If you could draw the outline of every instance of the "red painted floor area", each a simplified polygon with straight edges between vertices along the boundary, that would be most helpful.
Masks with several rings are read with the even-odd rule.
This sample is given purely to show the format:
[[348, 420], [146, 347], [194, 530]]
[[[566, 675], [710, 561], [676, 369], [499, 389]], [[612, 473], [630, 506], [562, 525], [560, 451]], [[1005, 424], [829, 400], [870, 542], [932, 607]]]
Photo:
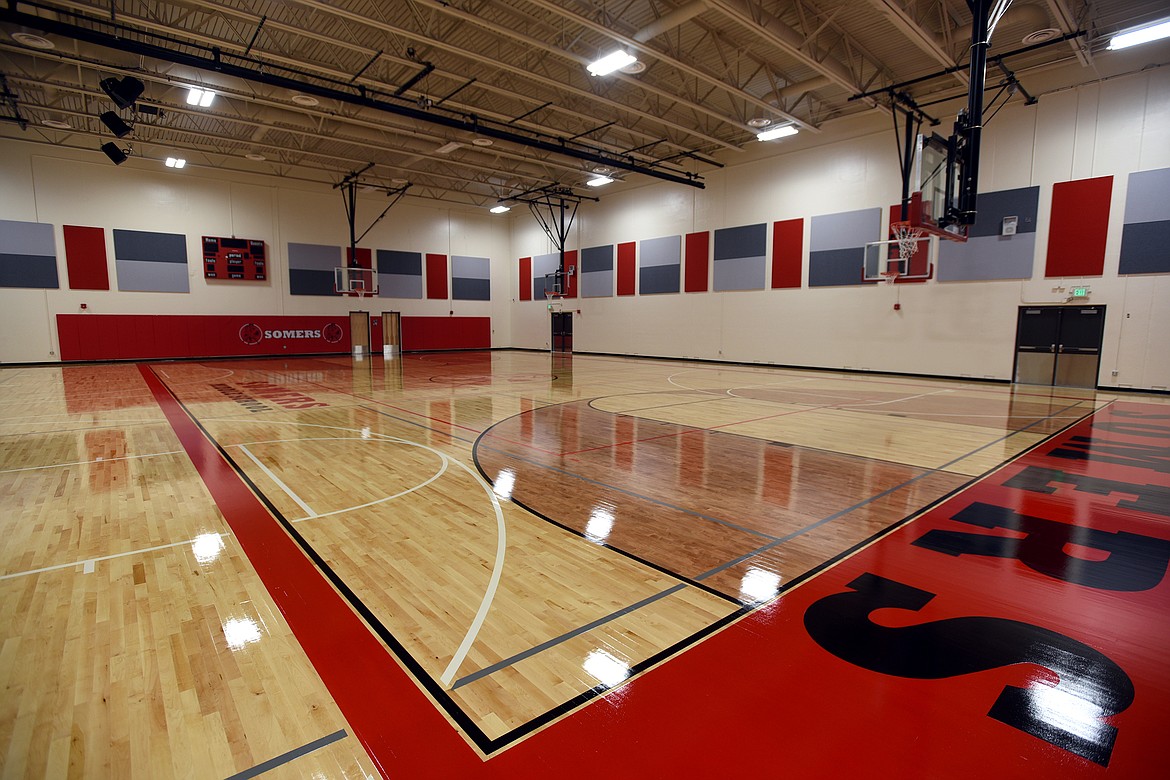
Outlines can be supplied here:
[[1106, 408], [752, 615], [551, 726], [486, 760], [476, 754], [348, 607], [150, 371], [142, 373], [250, 558], [361, 741], [387, 777], [868, 777], [993, 778], [1160, 777], [1170, 763], [1170, 596], [1170, 416], [1164, 407], [1119, 403]]

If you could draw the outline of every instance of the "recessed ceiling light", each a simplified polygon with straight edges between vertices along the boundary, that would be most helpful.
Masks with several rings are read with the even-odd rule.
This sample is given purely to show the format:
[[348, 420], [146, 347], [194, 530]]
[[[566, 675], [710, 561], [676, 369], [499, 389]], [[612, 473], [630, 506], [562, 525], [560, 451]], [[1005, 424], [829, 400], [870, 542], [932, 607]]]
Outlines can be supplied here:
[[493, 140], [489, 138], [478, 137], [472, 140], [472, 144], [476, 146], [483, 147], [487, 147], [493, 145]]
[[186, 166], [186, 160], [182, 158], [168, 157], [165, 161], [165, 165], [172, 168], [181, 169]]
[[190, 105], [202, 107], [209, 107], [212, 103], [216, 95], [213, 90], [194, 87], [189, 88], [186, 102]]
[[52, 41], [39, 35], [27, 32], [22, 32], [18, 31], [11, 34], [12, 39], [24, 45], [34, 48], [44, 50], [54, 49], [55, 45]]
[[296, 94], [291, 97], [292, 102], [305, 107], [313, 107], [319, 105], [319, 100], [315, 97], [308, 95], [300, 94]]
[[46, 119], [41, 122], [42, 125], [55, 129], [64, 130], [69, 130], [73, 128], [69, 123], [61, 120], [51, 119]]
[[244, 155], [246, 159], [253, 161], [262, 161], [266, 160], [265, 154], [254, 153], [248, 153]]
[[747, 124], [754, 128], [760, 128], [765, 127], [771, 124], [771, 120], [764, 117], [755, 117], [748, 120]]

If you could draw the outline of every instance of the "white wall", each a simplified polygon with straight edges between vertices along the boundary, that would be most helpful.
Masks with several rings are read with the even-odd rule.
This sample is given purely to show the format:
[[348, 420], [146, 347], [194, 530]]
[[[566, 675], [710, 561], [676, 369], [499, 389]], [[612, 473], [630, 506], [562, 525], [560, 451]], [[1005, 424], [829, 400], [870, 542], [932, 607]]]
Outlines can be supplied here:
[[[622, 297], [574, 300], [576, 350], [1005, 379], [1011, 376], [1017, 311], [1022, 303], [1059, 303], [1067, 297], [1051, 288], [1085, 282], [1092, 288], [1091, 303], [1108, 306], [1100, 384], [1160, 389], [1170, 386], [1170, 275], [1116, 276], [1128, 173], [1170, 167], [1170, 68], [1161, 68], [1042, 96], [1038, 106], [1011, 105], [996, 116], [983, 135], [981, 192], [1028, 186], [1041, 187], [1033, 279], [1025, 281], [967, 282]], [[205, 169], [171, 171], [135, 158], [116, 168], [97, 152], [88, 154], [14, 141], [0, 141], [0, 218], [52, 223], [57, 236], [60, 291], [0, 289], [0, 362], [53, 361], [57, 353], [55, 314], [79, 312], [82, 301], [95, 313], [339, 314], [356, 307], [356, 299], [287, 295], [286, 247], [289, 242], [346, 245], [348, 236], [340, 194], [320, 185]], [[728, 167], [705, 171], [705, 190], [670, 184], [615, 184], [600, 193], [601, 202], [582, 204], [569, 241], [570, 249], [794, 218], [805, 219], [806, 258], [811, 216], [891, 205], [901, 196], [894, 137], [887, 114], [873, 113], [829, 125], [821, 135], [806, 134], [723, 157]], [[375, 299], [364, 309], [398, 309], [408, 315], [491, 315], [494, 347], [549, 348], [549, 322], [544, 301], [519, 302], [517, 258], [555, 251], [535, 220], [521, 206], [502, 218], [484, 211], [406, 197], [360, 243], [365, 247], [491, 257], [492, 302]], [[111, 227], [174, 232], [187, 235], [191, 294], [72, 291], [67, 289], [61, 224], [104, 226], [112, 287], [116, 287]], [[1053, 183], [1104, 175], [1115, 177], [1104, 276], [1058, 280], [1043, 279]], [[271, 255], [268, 283], [209, 282], [202, 278], [199, 239], [204, 234], [264, 239]], [[386, 203], [383, 195], [360, 197], [358, 225], [363, 230]]]
[[[676, 185], [612, 185], [600, 203], [582, 205], [571, 247], [585, 247], [803, 217], [806, 263], [803, 289], [582, 299], [564, 305], [575, 312], [574, 347], [586, 351], [1007, 379], [1011, 379], [1018, 307], [1025, 303], [1061, 303], [1068, 297], [1052, 288], [1084, 283], [1093, 290], [1088, 302], [1108, 307], [1099, 383], [1103, 385], [1166, 389], [1170, 384], [1170, 275], [1117, 276], [1128, 173], [1170, 166], [1170, 67], [1045, 95], [1035, 107], [1014, 103], [999, 113], [984, 131], [980, 188], [984, 192], [1039, 185], [1040, 196], [1033, 278], [1025, 281], [958, 282], [887, 286], [807, 288], [808, 219], [817, 215], [872, 207], [886, 208], [901, 197], [895, 140], [888, 116], [868, 116], [840, 124], [824, 134], [842, 140], [804, 139], [763, 157], [757, 145], [725, 168], [705, 173], [704, 191]], [[1081, 279], [1044, 279], [1053, 183], [1105, 175], [1114, 176], [1104, 276]], [[549, 330], [544, 302], [518, 303], [513, 316], [513, 344], [523, 347], [548, 348]], [[513, 234], [514, 257], [552, 251], [540, 230], [517, 226]], [[949, 121], [936, 130], [949, 134]]]
[[[115, 168], [100, 153], [86, 154], [15, 141], [0, 141], [0, 218], [54, 224], [61, 290], [0, 289], [0, 362], [39, 362], [56, 360], [59, 353], [55, 316], [59, 313], [80, 313], [83, 302], [91, 314], [188, 314], [329, 315], [362, 308], [372, 313], [396, 309], [408, 315], [492, 316], [494, 346], [507, 346], [511, 342], [509, 305], [515, 283], [508, 228], [484, 210], [457, 207], [407, 197], [398, 202], [358, 245], [363, 247], [486, 257], [491, 259], [493, 301], [362, 299], [288, 295], [287, 244], [291, 242], [347, 246], [349, 233], [340, 193], [322, 186], [276, 178], [192, 168], [174, 172], [154, 162], [133, 159]], [[186, 235], [190, 294], [117, 291], [112, 232], [114, 228], [175, 233]], [[265, 240], [268, 254], [266, 282], [209, 281], [203, 277], [201, 238], [204, 234]], [[110, 291], [68, 290], [62, 226], [66, 224], [105, 227]], [[359, 195], [357, 223], [360, 236], [386, 205], [385, 195]]]

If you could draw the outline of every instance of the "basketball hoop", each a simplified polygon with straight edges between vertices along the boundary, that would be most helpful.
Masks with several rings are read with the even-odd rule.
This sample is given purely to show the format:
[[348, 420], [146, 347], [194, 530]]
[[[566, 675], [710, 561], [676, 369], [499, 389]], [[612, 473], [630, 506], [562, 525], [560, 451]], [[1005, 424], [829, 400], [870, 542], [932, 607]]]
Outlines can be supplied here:
[[[891, 232], [898, 244], [900, 260], [906, 261], [918, 251], [918, 243], [922, 238], [924, 232], [921, 227], [913, 226], [907, 222], [893, 222], [890, 226]], [[896, 278], [898, 273], [892, 274]], [[888, 276], [884, 272], [882, 276]]]
[[881, 280], [883, 284], [895, 284], [900, 275], [900, 273], [896, 270], [891, 271], [884, 271], [880, 272]]

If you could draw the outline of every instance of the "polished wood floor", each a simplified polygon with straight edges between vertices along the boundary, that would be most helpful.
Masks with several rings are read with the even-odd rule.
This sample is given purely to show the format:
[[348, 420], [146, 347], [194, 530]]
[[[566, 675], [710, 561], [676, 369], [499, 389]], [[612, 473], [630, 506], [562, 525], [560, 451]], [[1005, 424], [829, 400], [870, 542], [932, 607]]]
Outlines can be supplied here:
[[[403, 669], [465, 747], [483, 761], [587, 707], [615, 707], [638, 675], [689, 653], [718, 631], [791, 591], [959, 489], [1112, 401], [1115, 396], [1091, 391], [594, 356], [480, 352], [381, 359], [321, 358], [17, 368], [0, 370], [0, 742], [4, 777], [367, 777], [400, 775], [368, 753], [343, 706], [291, 603], [299, 583], [280, 580], [278, 545], [290, 541], [384, 651], [385, 663]], [[216, 480], [239, 479], [264, 505], [263, 515], [244, 515], [216, 492]]]

